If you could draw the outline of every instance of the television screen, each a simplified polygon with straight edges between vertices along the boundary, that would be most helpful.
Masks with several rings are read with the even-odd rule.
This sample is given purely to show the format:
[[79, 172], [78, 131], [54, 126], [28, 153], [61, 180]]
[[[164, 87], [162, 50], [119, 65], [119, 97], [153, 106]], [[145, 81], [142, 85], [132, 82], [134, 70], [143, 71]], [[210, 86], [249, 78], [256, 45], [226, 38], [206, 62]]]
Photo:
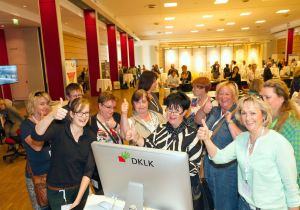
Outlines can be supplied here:
[[0, 85], [6, 84], [10, 84], [18, 82], [17, 71], [17, 66], [15, 65], [6, 65], [4, 66], [0, 66]]

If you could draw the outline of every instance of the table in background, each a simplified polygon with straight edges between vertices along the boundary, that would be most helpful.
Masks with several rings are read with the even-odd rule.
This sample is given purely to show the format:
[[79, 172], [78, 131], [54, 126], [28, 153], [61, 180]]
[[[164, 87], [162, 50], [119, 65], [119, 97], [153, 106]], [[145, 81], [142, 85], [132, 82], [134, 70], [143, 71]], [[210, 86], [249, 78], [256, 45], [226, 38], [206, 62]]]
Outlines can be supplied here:
[[128, 83], [132, 82], [134, 78], [133, 79], [133, 74], [129, 73], [125, 73], [127, 74], [123, 74], [123, 81], [124, 83]]
[[96, 88], [97, 92], [99, 92], [100, 88], [102, 92], [108, 90], [112, 90], [112, 84], [110, 79], [97, 79], [97, 83]]

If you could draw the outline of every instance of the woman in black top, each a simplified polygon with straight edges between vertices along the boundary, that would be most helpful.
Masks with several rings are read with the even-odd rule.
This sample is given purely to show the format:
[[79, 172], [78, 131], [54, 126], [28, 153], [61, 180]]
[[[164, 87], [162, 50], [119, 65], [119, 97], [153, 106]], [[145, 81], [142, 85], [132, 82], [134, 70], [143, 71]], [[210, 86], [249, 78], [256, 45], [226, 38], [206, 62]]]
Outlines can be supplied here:
[[[52, 210], [60, 210], [62, 206], [69, 205], [68, 209], [70, 208], [83, 209], [87, 199], [89, 182], [94, 170], [95, 164], [91, 148], [91, 143], [96, 140], [96, 136], [86, 125], [89, 119], [90, 111], [90, 105], [88, 100], [84, 98], [77, 98], [71, 102], [69, 113], [64, 109], [60, 107], [45, 117], [36, 125], [35, 132], [32, 137], [36, 140], [41, 141], [46, 141], [51, 139], [51, 158], [50, 167], [47, 180], [48, 188], [48, 198], [50, 206]], [[65, 118], [68, 113], [69, 120], [67, 120], [63, 123], [55, 123], [54, 119], [60, 120]]]
[[239, 73], [239, 68], [240, 67], [236, 66], [233, 68], [233, 72], [232, 72], [230, 77], [229, 80], [232, 81], [234, 81], [238, 86], [240, 90], [241, 88], [241, 75]]

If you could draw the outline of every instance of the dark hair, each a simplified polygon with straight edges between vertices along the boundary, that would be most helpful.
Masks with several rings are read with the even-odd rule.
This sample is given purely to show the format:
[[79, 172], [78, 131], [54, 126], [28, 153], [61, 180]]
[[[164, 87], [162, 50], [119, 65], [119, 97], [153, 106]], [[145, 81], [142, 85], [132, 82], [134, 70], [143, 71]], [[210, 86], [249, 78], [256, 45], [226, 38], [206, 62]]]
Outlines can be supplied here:
[[81, 85], [77, 83], [71, 83], [67, 85], [65, 89], [66, 95], [69, 96], [70, 96], [70, 93], [75, 90], [79, 90], [79, 91], [83, 92], [82, 89]]
[[116, 97], [110, 92], [109, 91], [105, 91], [101, 93], [100, 94], [98, 97], [98, 103], [102, 103], [101, 104], [107, 101], [114, 100], [112, 101], [116, 101]]
[[198, 86], [198, 87], [200, 86], [204, 88], [205, 88], [205, 92], [208, 92], [211, 88], [211, 84], [210, 80], [206, 77], [199, 77], [195, 79], [194, 79], [192, 83], [193, 86]]
[[158, 77], [157, 74], [151, 71], [145, 71], [141, 74], [138, 85], [138, 89], [142, 89], [146, 91], [148, 91], [151, 87], [154, 82]]
[[[86, 106], [90, 106], [90, 103], [88, 99], [83, 97], [80, 97], [75, 99], [71, 102], [70, 107], [70, 111], [74, 113], [81, 112]], [[70, 121], [70, 122], [72, 121], [72, 117], [71, 116], [69, 111], [66, 119]]]
[[166, 104], [167, 108], [175, 107], [173, 108], [178, 109], [176, 108], [181, 107], [183, 110], [184, 111], [189, 109], [191, 101], [190, 100], [190, 99], [185, 93], [181, 92], [177, 92], [175, 93], [171, 93], [166, 99]]

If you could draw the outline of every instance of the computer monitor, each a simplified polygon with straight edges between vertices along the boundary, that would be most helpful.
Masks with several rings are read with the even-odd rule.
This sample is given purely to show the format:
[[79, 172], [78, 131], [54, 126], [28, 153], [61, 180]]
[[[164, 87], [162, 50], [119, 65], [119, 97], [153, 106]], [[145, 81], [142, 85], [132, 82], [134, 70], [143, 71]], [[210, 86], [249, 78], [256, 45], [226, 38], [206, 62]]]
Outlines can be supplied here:
[[132, 146], [111, 144], [98, 142], [92, 142], [92, 148], [105, 196], [116, 197], [121, 200], [125, 200], [125, 208], [132, 204], [138, 207], [139, 203], [138, 197], [142, 196], [144, 206], [155, 209], [164, 210], [192, 210], [193, 208], [191, 188], [188, 159], [188, 154], [183, 152], [169, 151], [159, 149], [145, 148]]
[[15, 83], [18, 81], [17, 70], [17, 66], [15, 65], [2, 65], [4, 66], [0, 66], [0, 85], [6, 84], [10, 84]]

